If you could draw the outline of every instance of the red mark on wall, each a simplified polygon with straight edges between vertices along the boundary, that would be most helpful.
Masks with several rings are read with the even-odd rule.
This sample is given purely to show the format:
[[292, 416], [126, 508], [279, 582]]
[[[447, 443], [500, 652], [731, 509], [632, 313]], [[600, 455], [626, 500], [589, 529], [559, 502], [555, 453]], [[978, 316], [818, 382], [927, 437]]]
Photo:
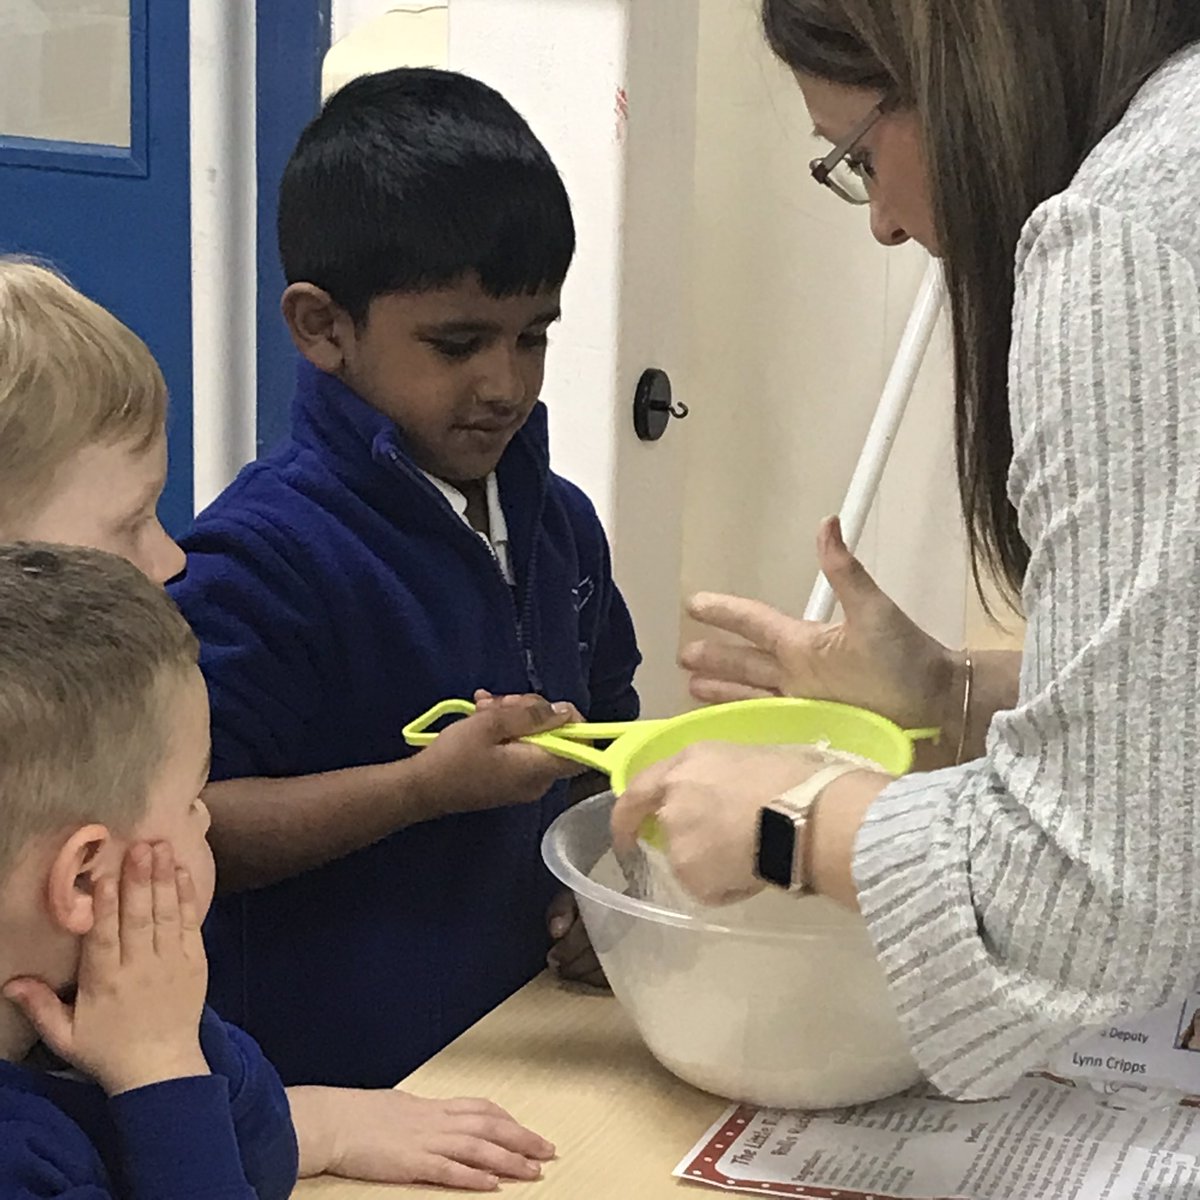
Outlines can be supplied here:
[[627, 92], [623, 87], [618, 87], [616, 91], [614, 109], [616, 119], [615, 124], [615, 136], [618, 143], [623, 143], [625, 139], [629, 116], [629, 104]]

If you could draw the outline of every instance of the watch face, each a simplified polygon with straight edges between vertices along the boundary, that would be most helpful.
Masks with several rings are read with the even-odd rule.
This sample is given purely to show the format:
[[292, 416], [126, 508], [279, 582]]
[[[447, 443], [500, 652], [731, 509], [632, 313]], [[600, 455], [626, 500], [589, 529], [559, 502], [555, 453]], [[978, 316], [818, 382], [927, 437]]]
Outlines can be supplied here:
[[761, 879], [784, 888], [791, 888], [793, 880], [793, 859], [795, 843], [795, 825], [789, 816], [769, 808], [763, 808], [760, 813], [758, 856], [757, 870]]

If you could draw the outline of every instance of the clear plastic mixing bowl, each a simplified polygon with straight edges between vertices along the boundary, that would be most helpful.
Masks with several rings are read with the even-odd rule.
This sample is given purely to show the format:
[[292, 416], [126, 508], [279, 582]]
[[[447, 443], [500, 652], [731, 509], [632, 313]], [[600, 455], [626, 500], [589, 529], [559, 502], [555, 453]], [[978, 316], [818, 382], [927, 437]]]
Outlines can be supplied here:
[[743, 903], [698, 914], [652, 904], [625, 894], [625, 877], [612, 854], [609, 822], [614, 797], [606, 792], [565, 811], [548, 830], [541, 849], [553, 875], [574, 892], [589, 935], [614, 992], [656, 1058], [681, 1079], [719, 1096], [764, 1106], [814, 1109], [851, 1105], [889, 1096], [918, 1082], [920, 1075], [896, 1018], [864, 922], [831, 902], [768, 891]]

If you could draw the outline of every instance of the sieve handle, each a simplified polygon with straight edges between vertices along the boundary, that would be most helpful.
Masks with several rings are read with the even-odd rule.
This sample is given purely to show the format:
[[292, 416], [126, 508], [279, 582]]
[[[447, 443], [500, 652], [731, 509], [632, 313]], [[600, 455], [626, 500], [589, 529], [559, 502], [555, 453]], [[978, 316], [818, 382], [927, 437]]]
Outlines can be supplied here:
[[904, 736], [913, 742], [922, 741], [927, 741], [940, 742], [942, 731], [940, 728], [922, 728], [924, 729], [907, 730], [903, 730]]
[[446, 716], [466, 716], [476, 712], [476, 706], [469, 701], [457, 700], [446, 700], [437, 704], [403, 728], [402, 735], [409, 746], [418, 747], [428, 746], [436, 740], [438, 733], [431, 728]]
[[[521, 740], [538, 747], [554, 755], [610, 775], [616, 764], [619, 739], [636, 730], [640, 731], [664, 723], [656, 721], [577, 723], [564, 726], [551, 732], [531, 735]], [[402, 734], [407, 744], [416, 747], [426, 747], [436, 740], [438, 732], [431, 727], [448, 716], [469, 716], [477, 710], [473, 702], [462, 700], [448, 700], [440, 703], [403, 728]], [[588, 744], [593, 741], [608, 741], [613, 744], [602, 750]]]

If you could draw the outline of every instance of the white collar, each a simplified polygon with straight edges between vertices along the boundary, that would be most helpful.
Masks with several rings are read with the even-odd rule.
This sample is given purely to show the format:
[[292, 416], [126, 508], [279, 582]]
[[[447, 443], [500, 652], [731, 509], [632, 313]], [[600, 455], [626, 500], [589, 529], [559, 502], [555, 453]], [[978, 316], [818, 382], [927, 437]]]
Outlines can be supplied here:
[[[486, 478], [485, 487], [490, 537], [475, 530], [490, 547], [505, 578], [511, 584], [514, 580], [509, 553], [509, 540], [506, 520], [500, 500], [496, 473], [492, 472]], [[467, 499], [463, 492], [449, 483], [426, 472], [422, 472], [438, 490], [458, 516], [473, 529], [467, 517]]]

